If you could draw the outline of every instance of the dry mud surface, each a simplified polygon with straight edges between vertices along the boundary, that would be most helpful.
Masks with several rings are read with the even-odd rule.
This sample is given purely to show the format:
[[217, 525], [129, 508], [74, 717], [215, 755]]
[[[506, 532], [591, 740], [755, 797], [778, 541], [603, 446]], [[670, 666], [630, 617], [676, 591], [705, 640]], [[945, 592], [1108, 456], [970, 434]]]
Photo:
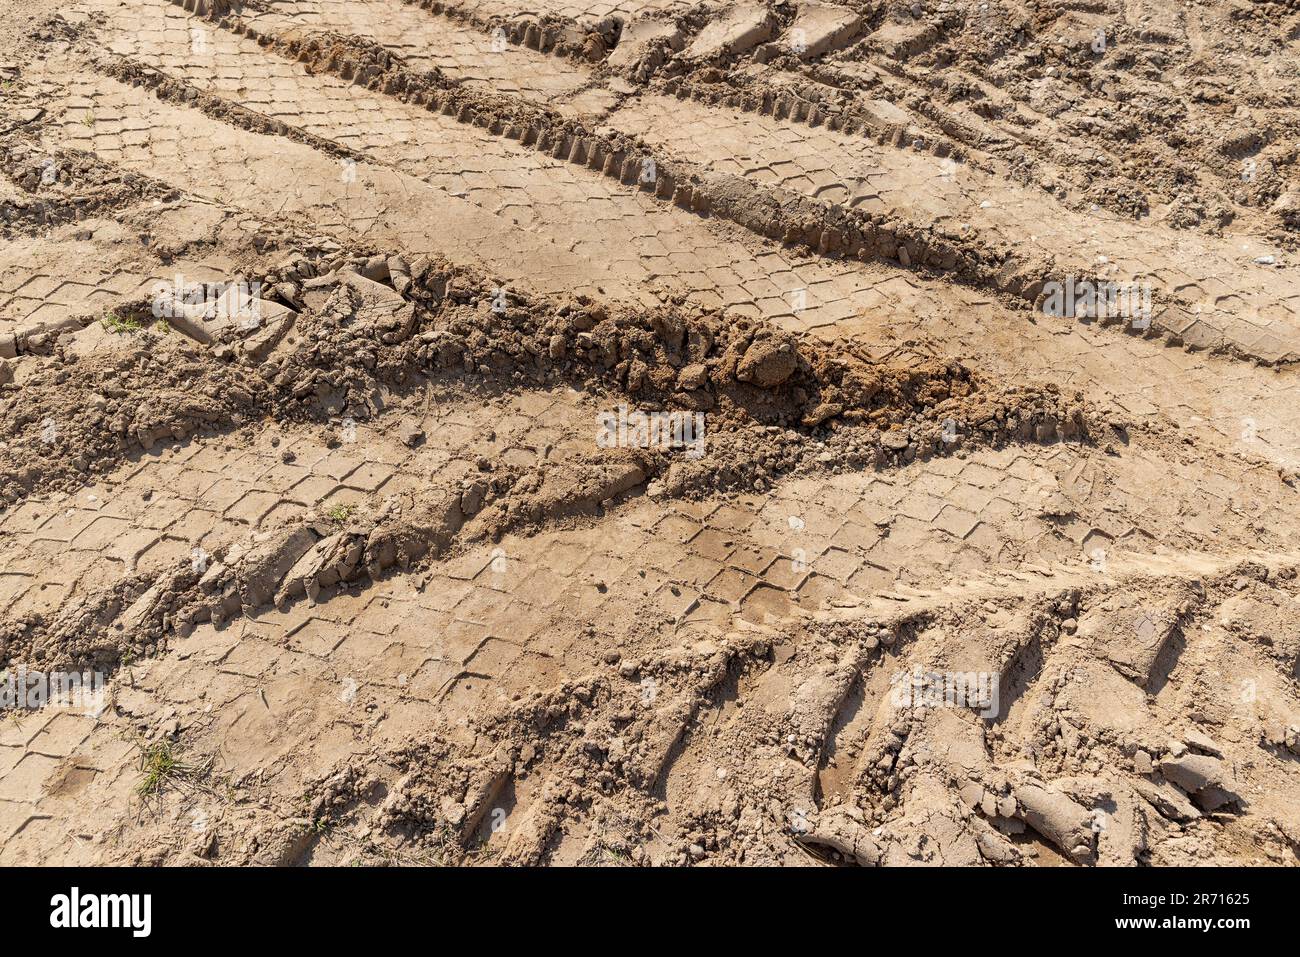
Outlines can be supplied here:
[[[0, 11], [0, 666], [9, 675], [104, 675], [96, 700], [7, 708], [0, 723], [0, 864], [1097, 865], [1296, 864], [1300, 849], [1300, 394], [1300, 7], [1254, 0], [862, 3], [510, 0], [31, 0]], [[1048, 308], [1054, 288], [1070, 280], [1144, 290], [1149, 311], [1094, 317]], [[703, 428], [687, 443], [636, 432], [639, 415]], [[204, 288], [203, 302], [176, 300], [177, 284]]]

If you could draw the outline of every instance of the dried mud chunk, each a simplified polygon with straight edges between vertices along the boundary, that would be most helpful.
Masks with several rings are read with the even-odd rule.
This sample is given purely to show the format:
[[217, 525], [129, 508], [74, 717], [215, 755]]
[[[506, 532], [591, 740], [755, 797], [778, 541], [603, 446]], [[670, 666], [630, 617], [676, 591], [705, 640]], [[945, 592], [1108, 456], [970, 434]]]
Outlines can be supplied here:
[[879, 376], [869, 371], [853, 369], [845, 374], [841, 383], [841, 390], [847, 401], [856, 407], [867, 407], [883, 386]]
[[1300, 189], [1289, 191], [1280, 195], [1270, 208], [1270, 212], [1279, 217], [1286, 226], [1295, 227], [1300, 226]]
[[629, 392], [635, 393], [640, 391], [645, 386], [650, 370], [647, 364], [638, 358], [632, 358], [629, 363], [627, 368], [626, 387]]
[[1285, 720], [1276, 718], [1269, 718], [1265, 723], [1261, 733], [1261, 740], [1265, 745], [1276, 748], [1285, 748], [1296, 754], [1300, 754], [1300, 725], [1294, 724], [1287, 724]]
[[1159, 670], [1159, 664], [1176, 651], [1178, 634], [1186, 617], [1203, 599], [1188, 587], [1181, 587], [1167, 596], [1142, 595], [1139, 600], [1129, 600], [1119, 609], [1098, 608], [1088, 611], [1079, 618], [1078, 634], [1084, 640], [1097, 642], [1103, 653], [1119, 672], [1139, 686], [1145, 687]]
[[754, 342], [745, 352], [737, 367], [737, 378], [764, 388], [771, 388], [780, 385], [790, 378], [798, 367], [798, 354], [793, 341], [780, 337], [771, 337]]
[[1198, 818], [1201, 814], [1182, 793], [1168, 784], [1159, 784], [1149, 781], [1139, 779], [1132, 782], [1135, 791], [1154, 808], [1162, 816], [1175, 822], [1185, 822]]
[[815, 427], [832, 418], [844, 413], [843, 403], [824, 401], [803, 417], [802, 424], [809, 427]]
[[282, 607], [291, 599], [305, 594], [315, 600], [321, 589], [349, 579], [360, 565], [366, 539], [354, 532], [341, 532], [320, 540], [299, 559], [285, 577], [283, 586], [276, 596], [276, 603]]
[[465, 516], [473, 516], [481, 510], [489, 489], [487, 481], [481, 480], [467, 482], [460, 496], [460, 509]]
[[677, 377], [677, 388], [688, 391], [704, 388], [708, 383], [708, 368], [702, 363], [694, 363], [681, 369]]
[[371, 576], [375, 577], [376, 572], [397, 563], [405, 567], [429, 552], [439, 553], [448, 545], [464, 523], [465, 517], [460, 507], [460, 493], [444, 490], [436, 493], [421, 506], [420, 517], [401, 521], [383, 522], [369, 533], [365, 553], [365, 563]]
[[179, 576], [161, 577], [129, 606], [118, 620], [122, 627], [122, 633], [129, 634], [144, 629], [151, 620], [156, 621], [161, 620], [164, 601], [169, 591], [177, 587]]
[[1216, 758], [1223, 758], [1222, 748], [1212, 739], [1197, 729], [1191, 728], [1184, 732], [1182, 736], [1183, 743], [1191, 749]]
[[406, 303], [395, 290], [351, 270], [344, 269], [318, 277], [304, 284], [302, 295], [304, 303], [315, 312], [322, 312], [331, 297], [341, 285], [355, 292], [359, 298], [359, 314], [369, 311], [390, 312], [400, 309]]
[[233, 330], [241, 336], [247, 336], [266, 326], [281, 325], [295, 316], [295, 312], [282, 304], [251, 296], [245, 288], [237, 285], [227, 290], [216, 300], [190, 304], [174, 290], [166, 287], [156, 294], [154, 302], [155, 313], [164, 316], [170, 325], [191, 339], [202, 344], [211, 344], [223, 333]]
[[692, 58], [706, 59], [725, 53], [743, 53], [772, 38], [775, 32], [776, 21], [764, 6], [756, 4], [739, 4], [723, 12], [703, 29], [688, 48], [687, 55]]
[[811, 831], [796, 836], [800, 842], [828, 847], [862, 866], [875, 866], [880, 862], [883, 851], [865, 826], [852, 818], [847, 811], [838, 808], [820, 814], [815, 827]]
[[293, 529], [271, 534], [260, 538], [244, 558], [240, 576], [241, 582], [240, 592], [243, 606], [249, 609], [256, 609], [271, 601], [281, 581], [317, 541], [315, 534], [304, 525]]
[[645, 482], [647, 475], [645, 468], [637, 461], [628, 460], [587, 464], [570, 474], [548, 472], [536, 497], [536, 502], [541, 514], [556, 517], [566, 515], [587, 513], [601, 503]]
[[884, 447], [892, 451], [901, 451], [907, 448], [910, 443], [910, 438], [906, 433], [899, 430], [891, 430], [882, 435], [881, 442]]
[[[679, 50], [683, 47], [682, 31], [673, 21], [642, 18], [633, 21], [624, 27], [614, 50], [607, 61], [611, 67], [621, 70], [635, 65], [662, 43], [674, 50]], [[655, 58], [655, 66], [662, 59], [660, 55]]]
[[1078, 864], [1090, 864], [1094, 858], [1092, 816], [1086, 809], [1064, 794], [1055, 793], [1035, 785], [1023, 785], [1015, 790], [1015, 797], [1020, 809], [1019, 817]]
[[462, 839], [467, 839], [478, 827], [488, 813], [510, 779], [513, 769], [513, 763], [504, 749], [500, 749], [472, 774], [465, 800], [461, 806], [465, 810], [461, 826]]
[[802, 40], [794, 50], [801, 60], [812, 60], [830, 51], [844, 47], [862, 30], [863, 20], [855, 11], [837, 4], [817, 3], [800, 3], [789, 35], [791, 40]]
[[1221, 760], [1213, 757], [1197, 754], [1186, 754], [1181, 757], [1163, 760], [1160, 764], [1160, 769], [1165, 778], [1187, 791], [1203, 810], [1210, 812], [1229, 804], [1239, 804], [1241, 800], [1236, 792], [1237, 786]]
[[277, 317], [263, 322], [262, 326], [247, 337], [240, 344], [240, 349], [251, 362], [262, 362], [285, 337], [296, 321], [297, 313], [286, 310]]
[[975, 839], [977, 847], [982, 857], [987, 861], [994, 864], [1009, 864], [1014, 863], [1020, 859], [1020, 853], [1013, 844], [989, 828], [977, 831]]

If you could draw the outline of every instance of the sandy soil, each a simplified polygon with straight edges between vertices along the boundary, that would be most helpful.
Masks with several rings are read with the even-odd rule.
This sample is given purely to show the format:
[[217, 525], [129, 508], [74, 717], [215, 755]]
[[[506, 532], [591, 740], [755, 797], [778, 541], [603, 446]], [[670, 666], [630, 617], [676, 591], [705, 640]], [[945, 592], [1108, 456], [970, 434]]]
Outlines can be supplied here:
[[399, 0], [33, 0], [0, 12], [0, 675], [7, 683], [78, 673], [105, 686], [71, 701], [7, 701], [0, 725], [0, 863], [1130, 866], [1297, 863], [1300, 850], [1300, 120], [1300, 8], [1288, 2], [687, 3], [683, 0], [418, 2]]

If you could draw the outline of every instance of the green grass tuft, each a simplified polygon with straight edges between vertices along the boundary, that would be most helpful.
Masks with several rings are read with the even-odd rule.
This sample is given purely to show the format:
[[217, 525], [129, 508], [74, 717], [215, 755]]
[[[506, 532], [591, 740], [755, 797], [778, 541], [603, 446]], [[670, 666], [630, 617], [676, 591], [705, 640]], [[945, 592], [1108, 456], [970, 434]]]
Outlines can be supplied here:
[[143, 328], [140, 322], [133, 318], [122, 318], [111, 312], [101, 320], [101, 325], [108, 331], [119, 334], [124, 334], [138, 332]]

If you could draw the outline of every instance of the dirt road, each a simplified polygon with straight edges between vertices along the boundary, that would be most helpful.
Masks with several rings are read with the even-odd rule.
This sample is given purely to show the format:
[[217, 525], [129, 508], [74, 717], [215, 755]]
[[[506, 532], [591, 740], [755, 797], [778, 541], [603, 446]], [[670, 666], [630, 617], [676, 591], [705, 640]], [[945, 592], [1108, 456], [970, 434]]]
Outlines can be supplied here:
[[[679, 0], [424, 3], [399, 0], [35, 0], [0, 14], [0, 660], [0, 863], [811, 865], [1295, 864], [1300, 850], [1300, 434], [1300, 8], [1267, 2], [689, 3]], [[42, 700], [57, 677], [83, 679], [68, 700]]]

